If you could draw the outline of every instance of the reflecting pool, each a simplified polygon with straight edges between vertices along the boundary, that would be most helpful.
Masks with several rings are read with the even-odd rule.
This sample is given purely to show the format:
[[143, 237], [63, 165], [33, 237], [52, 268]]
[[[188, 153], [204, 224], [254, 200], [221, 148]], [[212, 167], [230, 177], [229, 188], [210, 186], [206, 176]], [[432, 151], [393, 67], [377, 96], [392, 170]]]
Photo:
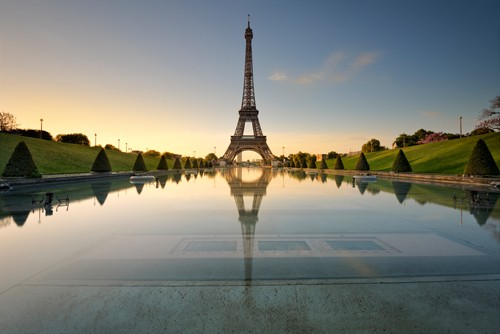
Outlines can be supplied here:
[[[107, 310], [108, 317], [133, 316], [137, 325], [138, 311], [112, 311], [84, 294], [99, 288], [108, 293], [126, 287], [131, 290], [116, 292], [111, 303], [126, 303], [126, 295], [147, 288], [168, 293], [204, 288], [205, 293], [219, 294], [225, 288], [224, 298], [236, 293], [254, 293], [267, 296], [266, 302], [253, 295], [252, 309], [243, 309], [262, 319], [255, 326], [265, 326], [274, 331], [280, 322], [265, 318], [274, 310], [283, 315], [290, 311], [289, 303], [313, 306], [317, 325], [328, 326], [329, 316], [320, 312], [317, 308], [328, 309], [325, 291], [309, 295], [313, 289], [330, 287], [377, 284], [377, 289], [389, 284], [440, 283], [477, 281], [494, 283], [494, 289], [488, 286], [490, 302], [499, 301], [498, 279], [500, 274], [500, 191], [492, 189], [480, 189], [411, 183], [379, 178], [376, 182], [358, 183], [349, 176], [332, 175], [254, 168], [201, 171], [196, 174], [171, 174], [160, 176], [155, 182], [133, 183], [126, 177], [102, 181], [36, 186], [0, 194], [0, 305], [0, 330], [25, 331], [36, 328], [48, 331], [69, 329], [88, 331], [91, 322], [99, 329], [120, 329], [107, 317], [105, 325], [96, 320], [96, 313]], [[47, 316], [27, 325], [25, 317], [29, 312], [39, 314], [47, 303], [57, 305]], [[306, 322], [278, 328], [288, 332], [329, 328], [305, 326], [313, 316], [307, 315]], [[218, 321], [205, 319], [204, 326], [190, 329], [225, 331]], [[423, 321], [417, 329], [424, 330], [449, 328]], [[498, 303], [493, 307], [484, 299], [489, 311], [483, 314], [492, 326], [499, 323], [488, 318], [488, 312], [498, 312]], [[297, 289], [289, 300], [284, 290], [299, 285], [306, 297], [301, 298]], [[219, 305], [212, 300], [224, 314], [224, 307], [235, 307], [236, 297]], [[171, 296], [177, 312], [186, 315], [183, 303]], [[157, 314], [144, 311], [141, 319], [158, 319]], [[204, 301], [199, 293], [190, 302], [198, 305]], [[157, 331], [145, 326], [127, 329]], [[135, 303], [145, 303], [141, 296], [134, 296]], [[235, 331], [244, 326], [233, 319]], [[431, 303], [421, 296], [432, 314]], [[85, 301], [94, 306], [82, 310]], [[310, 311], [296, 310], [303, 317]], [[101, 301], [111, 297], [102, 292]], [[185, 325], [171, 329], [184, 331]], [[373, 304], [382, 299], [373, 297]], [[341, 319], [348, 322], [350, 314]], [[353, 295], [344, 300], [354, 300]]]

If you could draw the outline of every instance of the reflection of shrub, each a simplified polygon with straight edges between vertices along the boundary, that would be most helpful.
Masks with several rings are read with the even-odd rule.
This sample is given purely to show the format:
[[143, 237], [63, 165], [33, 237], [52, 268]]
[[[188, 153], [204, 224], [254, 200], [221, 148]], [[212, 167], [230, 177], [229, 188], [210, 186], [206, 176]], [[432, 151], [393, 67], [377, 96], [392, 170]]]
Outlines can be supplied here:
[[147, 169], [143, 158], [141, 154], [142, 153], [139, 153], [136, 159], [133, 167], [133, 171], [147, 171]]
[[406, 157], [403, 151], [403, 150], [400, 149], [396, 157], [392, 167], [392, 171], [395, 172], [412, 172], [412, 170], [411, 166]]
[[157, 170], [168, 170], [168, 166], [167, 161], [165, 155], [162, 155], [159, 162], [158, 167], [157, 165]]
[[6, 177], [28, 177], [37, 178], [42, 177], [38, 170], [29, 150], [25, 142], [23, 140], [17, 144], [4, 170], [2, 175]]
[[499, 175], [500, 173], [499, 169], [488, 148], [483, 139], [479, 139], [476, 144], [467, 163], [465, 167], [464, 174], [467, 175]]
[[178, 157], [176, 157], [174, 162], [173, 169], [180, 170], [182, 169], [181, 163]]
[[112, 169], [109, 160], [105, 151], [102, 147], [95, 160], [91, 169], [94, 172], [110, 172]]
[[334, 166], [335, 171], [336, 170], [344, 170], [345, 168], [344, 166], [340, 155], [337, 155]]
[[370, 167], [363, 152], [362, 151], [355, 166], [355, 170], [360, 170], [365, 171], [370, 170]]

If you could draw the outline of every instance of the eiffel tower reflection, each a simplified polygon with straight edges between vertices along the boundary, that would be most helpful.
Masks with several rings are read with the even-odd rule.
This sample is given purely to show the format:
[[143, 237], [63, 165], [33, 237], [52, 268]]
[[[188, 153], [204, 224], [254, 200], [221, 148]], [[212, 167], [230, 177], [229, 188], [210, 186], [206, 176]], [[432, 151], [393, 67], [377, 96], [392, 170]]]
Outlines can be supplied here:
[[[239, 216], [239, 220], [241, 227], [243, 242], [244, 257], [245, 279], [247, 285], [250, 285], [252, 278], [252, 268], [254, 236], [259, 211], [263, 198], [266, 194], [266, 190], [272, 178], [272, 173], [270, 169], [261, 169], [262, 173], [259, 178], [251, 181], [243, 181], [243, 170], [240, 168], [231, 168], [223, 171], [223, 175], [231, 189], [231, 196], [234, 197]], [[249, 197], [253, 195], [252, 206], [250, 210], [245, 207], [244, 197]]]

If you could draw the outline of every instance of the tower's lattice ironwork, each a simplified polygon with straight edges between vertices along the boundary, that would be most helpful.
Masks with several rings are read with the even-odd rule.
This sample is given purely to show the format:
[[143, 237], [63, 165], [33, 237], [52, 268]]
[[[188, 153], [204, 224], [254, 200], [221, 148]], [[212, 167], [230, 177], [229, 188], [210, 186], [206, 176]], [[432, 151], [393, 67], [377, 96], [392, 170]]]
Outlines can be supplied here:
[[[244, 76], [243, 95], [241, 108], [239, 112], [239, 117], [235, 132], [231, 138], [231, 142], [222, 159], [228, 162], [232, 162], [237, 155], [244, 151], [253, 151], [257, 153], [268, 163], [272, 161], [274, 157], [267, 143], [266, 135], [264, 136], [259, 122], [258, 115], [259, 112], [256, 107], [255, 98], [253, 76], [252, 45], [253, 33], [250, 27], [250, 20], [248, 20], [248, 25], [244, 35], [246, 40], [245, 65]], [[251, 122], [252, 124], [253, 135], [244, 135], [245, 125]]]

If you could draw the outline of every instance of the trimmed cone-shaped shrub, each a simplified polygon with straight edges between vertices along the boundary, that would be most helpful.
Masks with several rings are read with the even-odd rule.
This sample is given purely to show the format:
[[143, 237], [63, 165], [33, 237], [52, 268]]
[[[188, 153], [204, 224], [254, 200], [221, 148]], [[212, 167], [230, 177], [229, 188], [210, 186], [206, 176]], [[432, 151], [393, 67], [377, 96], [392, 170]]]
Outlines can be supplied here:
[[340, 155], [337, 155], [334, 166], [335, 171], [336, 170], [344, 170], [345, 168], [344, 166]]
[[193, 168], [191, 166], [190, 158], [187, 158], [184, 166], [184, 169], [189, 169]]
[[306, 160], [302, 160], [301, 163], [301, 167], [303, 168], [307, 168], [307, 164]]
[[2, 175], [5, 177], [31, 177], [35, 178], [41, 176], [29, 150], [25, 142], [23, 141], [18, 143], [10, 157], [4, 170]]
[[167, 161], [165, 155], [162, 155], [158, 164], [157, 169], [158, 170], [168, 170], [168, 166]]
[[397, 173], [401, 172], [403, 173], [408, 172], [412, 172], [412, 170], [411, 166], [404, 153], [402, 149], [400, 149], [396, 157], [392, 167], [392, 171]]
[[181, 170], [182, 168], [181, 163], [178, 157], [177, 156], [174, 162], [173, 169], [177, 170]]
[[326, 160], [324, 157], [321, 162], [321, 164], [319, 168], [320, 169], [328, 169], [327, 162], [326, 164]]
[[366, 171], [370, 170], [370, 167], [363, 152], [362, 151], [355, 166], [355, 170], [359, 170]]
[[101, 148], [92, 166], [91, 170], [94, 172], [108, 172], [112, 171], [112, 169], [107, 155], [104, 149], [105, 148]]
[[197, 169], [199, 168], [197, 159], [194, 159], [193, 161], [192, 168]]
[[147, 171], [147, 169], [143, 158], [141, 154], [142, 153], [139, 153], [136, 159], [133, 167], [133, 171]]
[[476, 144], [467, 163], [465, 167], [464, 174], [467, 175], [499, 175], [500, 173], [499, 169], [488, 148], [483, 139], [479, 139]]

